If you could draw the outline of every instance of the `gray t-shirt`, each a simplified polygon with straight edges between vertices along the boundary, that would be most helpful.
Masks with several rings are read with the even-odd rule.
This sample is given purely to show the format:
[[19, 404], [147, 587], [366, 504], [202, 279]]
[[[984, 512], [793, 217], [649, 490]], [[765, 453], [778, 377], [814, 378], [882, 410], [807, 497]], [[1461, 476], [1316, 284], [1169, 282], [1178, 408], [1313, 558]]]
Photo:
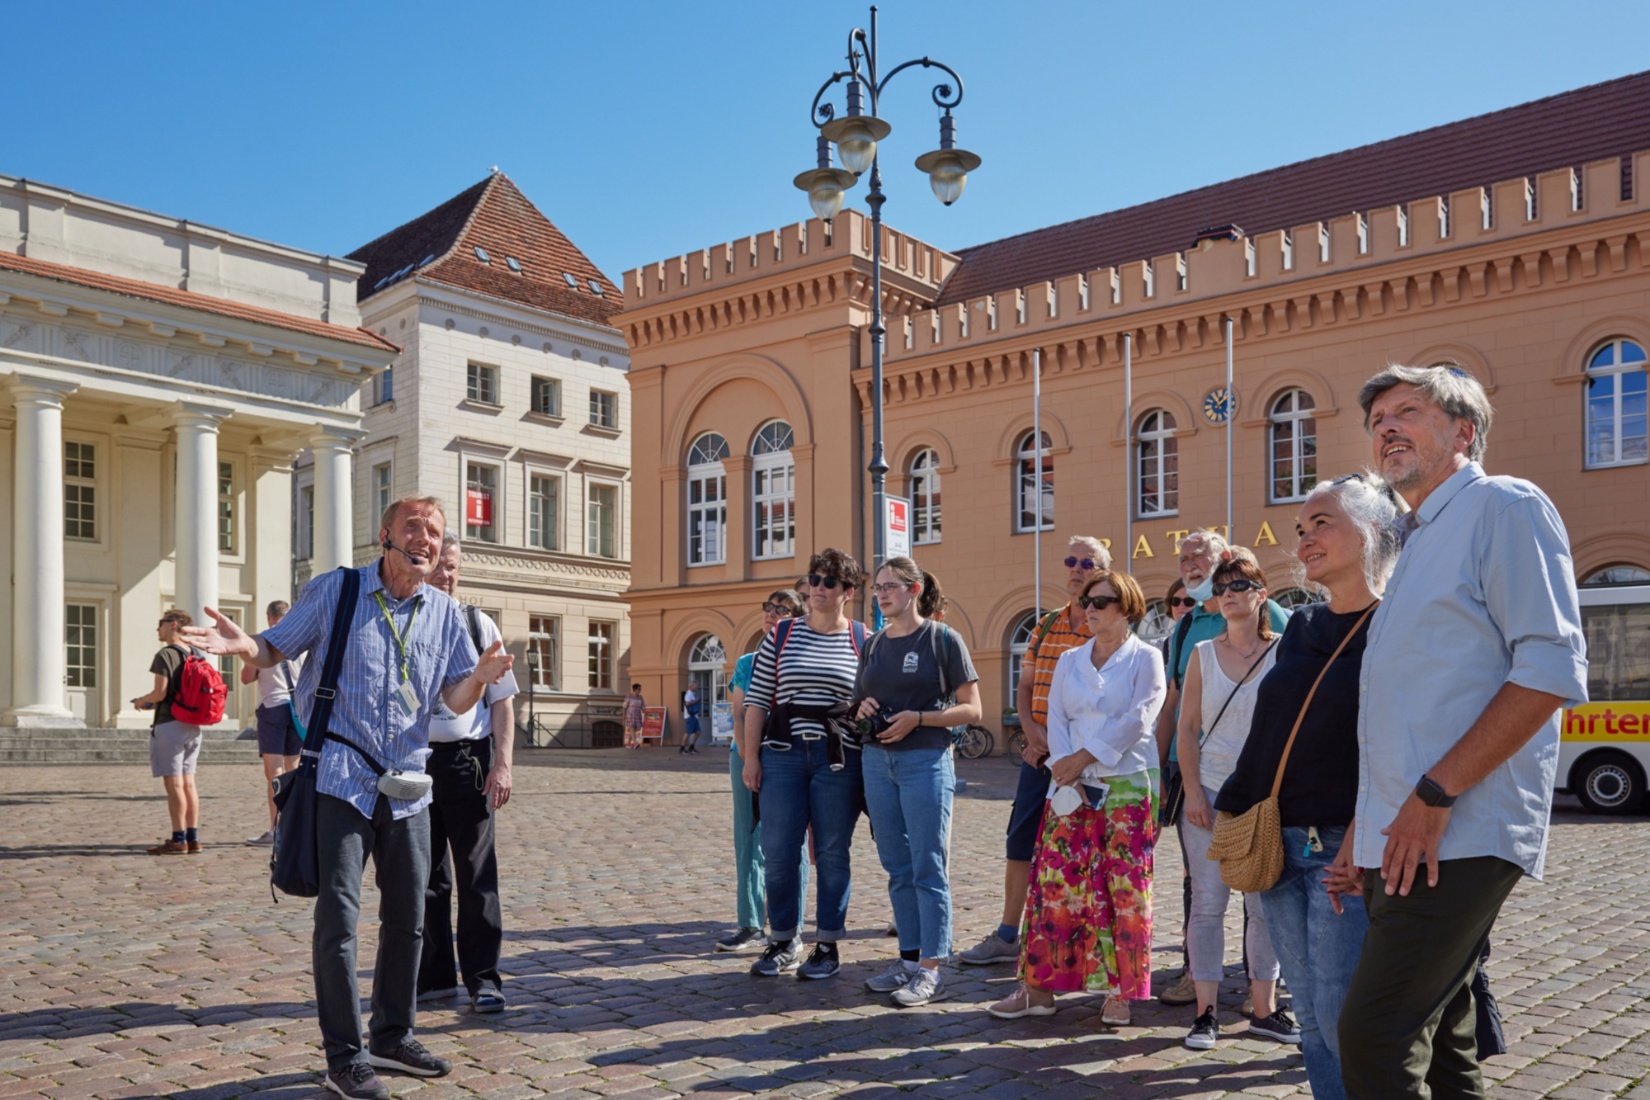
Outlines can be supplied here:
[[[979, 679], [965, 645], [957, 633], [932, 620], [925, 620], [918, 630], [901, 638], [882, 632], [873, 636], [867, 643], [857, 679], [855, 698], [875, 698], [886, 715], [908, 710], [933, 712], [948, 707], [947, 692], [953, 697], [960, 686]], [[907, 737], [887, 747], [895, 749], [947, 747], [952, 741], [948, 729], [926, 725], [913, 730]], [[944, 664], [943, 683], [939, 662]]]

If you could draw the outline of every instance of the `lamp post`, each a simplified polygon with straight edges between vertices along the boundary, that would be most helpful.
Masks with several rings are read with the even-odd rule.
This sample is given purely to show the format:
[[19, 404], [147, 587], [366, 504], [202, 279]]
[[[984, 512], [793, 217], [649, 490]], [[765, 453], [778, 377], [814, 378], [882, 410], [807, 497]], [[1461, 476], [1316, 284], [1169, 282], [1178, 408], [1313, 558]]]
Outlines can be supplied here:
[[[872, 368], [873, 438], [868, 471], [871, 475], [874, 517], [874, 572], [885, 558], [885, 485], [888, 466], [883, 452], [883, 359], [885, 336], [881, 290], [883, 195], [878, 146], [893, 128], [878, 115], [882, 92], [895, 75], [913, 67], [938, 68], [951, 78], [933, 87], [930, 98], [942, 110], [939, 148], [916, 159], [916, 168], [928, 175], [934, 195], [948, 207], [962, 195], [968, 173], [979, 166], [982, 158], [956, 146], [956, 123], [951, 111], [963, 101], [962, 79], [951, 67], [927, 57], [906, 61], [879, 77], [876, 6], [870, 7], [870, 33], [855, 27], [849, 38], [846, 70], [833, 73], [815, 95], [809, 118], [820, 132], [816, 143], [817, 167], [795, 177], [795, 186], [807, 193], [814, 214], [829, 224], [840, 210], [848, 189], [869, 170], [867, 202], [872, 213]], [[846, 112], [839, 118], [833, 104], [821, 102], [836, 84], [846, 81]], [[843, 168], [832, 168], [830, 145], [834, 144]]]
[[536, 682], [539, 677], [540, 663], [540, 654], [530, 641], [525, 656], [529, 671], [528, 746], [537, 747], [536, 706]]

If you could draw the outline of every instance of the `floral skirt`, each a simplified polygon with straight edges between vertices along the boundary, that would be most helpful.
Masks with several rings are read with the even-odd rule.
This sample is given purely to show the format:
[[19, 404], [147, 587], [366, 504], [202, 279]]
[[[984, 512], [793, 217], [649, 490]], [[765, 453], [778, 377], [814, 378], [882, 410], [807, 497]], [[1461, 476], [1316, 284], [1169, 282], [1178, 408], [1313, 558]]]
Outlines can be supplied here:
[[1063, 818], [1046, 807], [1040, 840], [1033, 860], [1021, 937], [1020, 977], [1030, 987], [1055, 992], [1096, 991], [1138, 1001], [1151, 998], [1152, 878], [1160, 778], [1156, 768], [1107, 778], [1108, 794], [1102, 810], [1082, 807]]

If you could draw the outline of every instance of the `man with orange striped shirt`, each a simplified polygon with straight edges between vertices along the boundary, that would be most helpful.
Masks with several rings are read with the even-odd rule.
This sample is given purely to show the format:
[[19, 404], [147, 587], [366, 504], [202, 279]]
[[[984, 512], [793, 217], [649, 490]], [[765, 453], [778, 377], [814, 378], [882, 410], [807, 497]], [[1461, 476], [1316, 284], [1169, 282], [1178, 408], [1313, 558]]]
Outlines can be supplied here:
[[1049, 753], [1046, 733], [1047, 701], [1055, 667], [1061, 654], [1086, 642], [1093, 635], [1076, 605], [1077, 596], [1096, 572], [1111, 568], [1111, 555], [1097, 538], [1073, 535], [1063, 562], [1067, 575], [1068, 604], [1042, 618], [1024, 656], [1015, 699], [1026, 743], [1007, 834], [1003, 911], [1000, 925], [978, 944], [958, 954], [958, 961], [971, 966], [1018, 960], [1019, 927], [1026, 901], [1031, 863], [1039, 833], [1050, 780], [1045, 764]]

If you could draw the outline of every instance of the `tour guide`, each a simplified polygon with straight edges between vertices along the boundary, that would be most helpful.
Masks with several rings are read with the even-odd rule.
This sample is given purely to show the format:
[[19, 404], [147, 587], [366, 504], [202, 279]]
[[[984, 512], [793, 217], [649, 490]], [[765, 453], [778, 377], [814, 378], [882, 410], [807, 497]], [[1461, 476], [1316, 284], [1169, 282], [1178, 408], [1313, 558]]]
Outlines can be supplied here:
[[[430, 1054], [412, 1035], [425, 892], [431, 856], [427, 791], [418, 799], [391, 798], [377, 791], [378, 774], [353, 748], [330, 740], [323, 744], [317, 779], [320, 892], [316, 902], [313, 957], [318, 1019], [328, 1065], [326, 1086], [343, 1097], [376, 1099], [391, 1096], [372, 1069], [393, 1069], [423, 1077], [441, 1077], [452, 1069], [448, 1061]], [[453, 713], [468, 712], [513, 665], [497, 641], [478, 657], [457, 601], [423, 583], [436, 567], [446, 522], [438, 499], [404, 498], [386, 510], [379, 536], [385, 555], [364, 568], [330, 727], [386, 769], [423, 773], [432, 705], [438, 696]], [[189, 640], [205, 652], [237, 655], [259, 668], [308, 653], [295, 701], [306, 722], [325, 660], [341, 583], [339, 572], [314, 577], [288, 615], [262, 635], [249, 636], [214, 609], [206, 608], [215, 628], [193, 628]], [[375, 867], [382, 925], [373, 983], [370, 1041], [363, 1050], [356, 973], [356, 929], [364, 864], [370, 854]]]

